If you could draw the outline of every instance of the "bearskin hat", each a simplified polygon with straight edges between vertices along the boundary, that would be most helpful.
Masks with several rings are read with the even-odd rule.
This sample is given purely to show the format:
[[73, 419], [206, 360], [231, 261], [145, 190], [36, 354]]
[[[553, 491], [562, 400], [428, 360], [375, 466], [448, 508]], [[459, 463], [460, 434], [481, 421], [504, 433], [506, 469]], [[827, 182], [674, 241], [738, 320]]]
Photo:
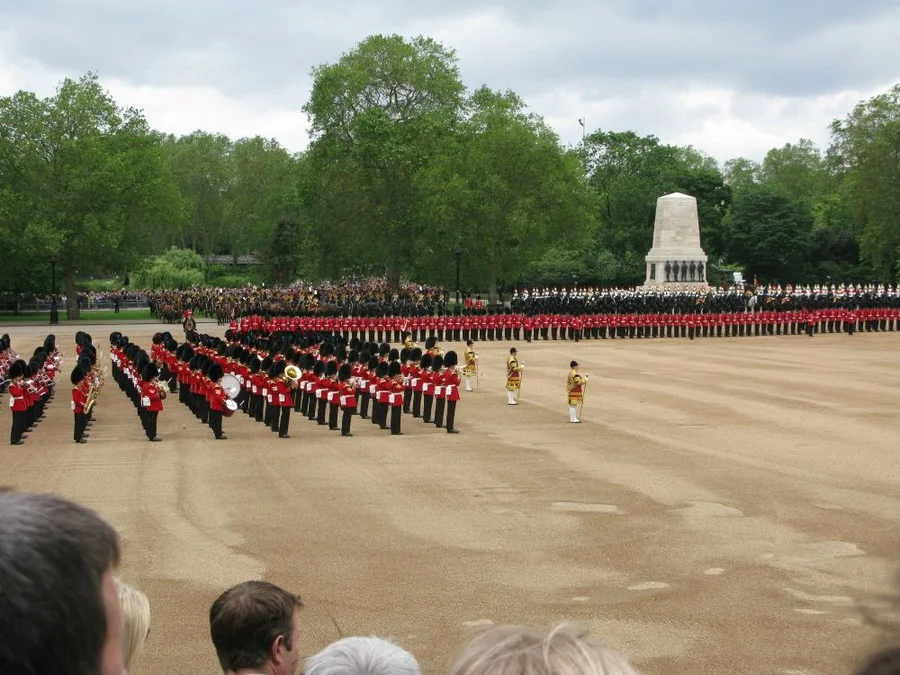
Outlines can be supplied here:
[[358, 362], [363, 364], [367, 364], [372, 357], [371, 352], [365, 349], [359, 353]]
[[366, 365], [367, 369], [374, 372], [377, 368], [379, 364], [378, 356], [373, 356], [369, 358], [369, 359]]
[[380, 356], [384, 356], [390, 353], [391, 349], [389, 342], [382, 343], [378, 348], [378, 353]]
[[350, 378], [352, 375], [352, 371], [351, 367], [348, 363], [344, 363], [340, 368], [338, 374], [338, 379], [343, 382]]
[[387, 376], [389, 371], [389, 366], [387, 362], [381, 362], [377, 365], [375, 373], [377, 378], [383, 378]]
[[79, 366], [75, 366], [72, 371], [70, 377], [72, 385], [77, 385], [82, 382], [86, 375], [85, 371]]
[[262, 360], [261, 365], [261, 370], [268, 372], [271, 367], [273, 360], [271, 356], [267, 356]]
[[422, 349], [418, 347], [415, 347], [410, 350], [410, 360], [417, 362], [421, 361], [422, 355]]
[[458, 363], [458, 357], [456, 351], [448, 351], [445, 355], [443, 359], [444, 365], [449, 368], [455, 367]]
[[398, 350], [395, 348], [389, 351], [388, 358], [389, 361], [396, 361], [400, 358], [400, 354]]
[[163, 337], [161, 332], [156, 332], [152, 337], [152, 344], [161, 344], [163, 340]]
[[3, 334], [0, 338], [0, 351], [4, 351], [10, 348], [11, 344], [11, 340], [8, 334]]
[[402, 371], [400, 362], [395, 360], [390, 362], [389, 365], [388, 375], [393, 378], [401, 374]]
[[420, 367], [424, 369], [429, 369], [432, 364], [433, 358], [430, 354], [426, 354], [422, 355], [420, 362]]
[[146, 382], [158, 377], [159, 377], [159, 371], [154, 362], [150, 362], [142, 369], [141, 374], [142, 379]]
[[51, 334], [45, 338], [43, 345], [47, 352], [53, 352], [55, 348], [55, 341], [56, 339], [55, 335]]
[[207, 373], [207, 377], [214, 382], [218, 382], [224, 375], [224, 371], [222, 367], [217, 362], [212, 362]]
[[428, 336], [430, 337], [426, 338], [425, 345], [426, 349], [431, 349], [435, 347], [437, 341], [435, 336]]
[[431, 367], [433, 371], [438, 372], [444, 365], [444, 361], [443, 357], [439, 355], [435, 355], [432, 361]]
[[261, 360], [255, 357], [249, 360], [248, 366], [250, 371], [255, 374], [259, 372], [261, 368]]
[[313, 372], [316, 376], [320, 376], [324, 373], [325, 369], [325, 362], [317, 360], [313, 367]]
[[358, 351], [360, 349], [361, 343], [359, 339], [354, 337], [349, 341], [348, 345], [350, 349]]
[[411, 350], [405, 347], [400, 350], [399, 355], [399, 360], [405, 362], [409, 361], [411, 358], [410, 354]]
[[12, 363], [9, 368], [7, 375], [9, 379], [14, 379], [18, 377], [24, 376], [25, 372], [26, 364], [23, 360], [19, 359]]
[[330, 361], [326, 363], [325, 374], [328, 378], [336, 375], [338, 370], [338, 363], [334, 361]]

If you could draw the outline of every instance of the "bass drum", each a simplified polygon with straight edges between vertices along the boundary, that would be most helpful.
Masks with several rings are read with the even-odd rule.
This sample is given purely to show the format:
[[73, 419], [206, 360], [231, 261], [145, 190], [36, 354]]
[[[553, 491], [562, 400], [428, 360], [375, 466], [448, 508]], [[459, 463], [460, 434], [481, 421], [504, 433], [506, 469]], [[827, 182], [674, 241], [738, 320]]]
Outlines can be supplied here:
[[221, 380], [221, 385], [226, 395], [230, 399], [235, 399], [240, 394], [241, 388], [240, 382], [237, 377], [231, 374], [225, 374]]

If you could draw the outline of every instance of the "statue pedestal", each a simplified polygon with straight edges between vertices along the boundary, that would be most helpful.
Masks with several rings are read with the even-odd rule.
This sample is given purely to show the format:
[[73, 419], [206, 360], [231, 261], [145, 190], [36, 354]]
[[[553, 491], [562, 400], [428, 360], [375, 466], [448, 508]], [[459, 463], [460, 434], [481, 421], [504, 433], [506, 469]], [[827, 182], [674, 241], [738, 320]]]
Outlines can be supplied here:
[[658, 198], [654, 227], [653, 246], [646, 257], [646, 272], [645, 287], [664, 287], [668, 286], [689, 287], [700, 287], [706, 285], [707, 257], [700, 245], [699, 220], [696, 198], [678, 192]]

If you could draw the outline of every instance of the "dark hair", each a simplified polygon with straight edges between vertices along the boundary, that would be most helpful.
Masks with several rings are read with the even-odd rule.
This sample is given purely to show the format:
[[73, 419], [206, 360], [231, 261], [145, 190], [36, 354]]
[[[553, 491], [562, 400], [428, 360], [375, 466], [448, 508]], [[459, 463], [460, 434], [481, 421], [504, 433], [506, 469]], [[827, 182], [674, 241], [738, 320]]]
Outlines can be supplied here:
[[895, 675], [900, 672], [900, 647], [880, 652], [869, 658], [867, 662], [861, 669], [857, 670], [857, 675]]
[[92, 510], [54, 495], [19, 492], [0, 487], [0, 636], [0, 671], [6, 675], [34, 675], [62, 671], [75, 675], [96, 675], [100, 670], [107, 629], [107, 620], [101, 585], [103, 575], [119, 563], [118, 536], [114, 529]]
[[284, 636], [286, 648], [291, 650], [295, 611], [303, 606], [302, 601], [296, 596], [270, 583], [262, 581], [247, 581], [225, 591], [212, 605], [210, 611], [210, 627], [212, 640], [221, 666], [224, 671], [233, 671], [249, 668], [259, 668], [267, 662], [272, 644], [278, 636]]

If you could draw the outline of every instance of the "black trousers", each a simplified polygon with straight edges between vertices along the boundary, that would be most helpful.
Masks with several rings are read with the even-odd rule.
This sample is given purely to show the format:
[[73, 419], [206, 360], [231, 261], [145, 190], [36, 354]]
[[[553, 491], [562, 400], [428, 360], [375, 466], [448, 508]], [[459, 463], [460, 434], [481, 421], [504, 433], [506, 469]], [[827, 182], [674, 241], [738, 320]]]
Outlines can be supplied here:
[[87, 425], [87, 416], [83, 413], [74, 413], [74, 440], [78, 441], [82, 439]]
[[411, 388], [408, 387], [404, 389], [403, 402], [403, 413], [410, 413], [410, 406], [412, 398], [413, 392]]
[[307, 406], [307, 417], [310, 421], [314, 421], [316, 419], [317, 403], [314, 393], [310, 392], [308, 395]]
[[317, 421], [319, 425], [326, 425], [326, 408], [327, 402], [323, 395], [323, 397], [318, 399]]
[[350, 435], [351, 421], [354, 409], [350, 408], [343, 409], [341, 424], [341, 432], [344, 437]]
[[329, 403], [329, 430], [338, 430], [338, 421], [339, 405], [334, 403]]
[[216, 438], [223, 436], [222, 425], [222, 421], [223, 415], [222, 411], [214, 410], [209, 410], [208, 415], [208, 423]]
[[444, 418], [444, 414], [446, 399], [442, 397], [437, 397], [435, 400], [434, 420], [434, 424], [439, 428], [443, 427]]
[[368, 419], [368, 414], [370, 398], [370, 394], [366, 391], [361, 391], [360, 396], [360, 405], [361, 403], [360, 415], [362, 419]]
[[275, 419], [279, 419], [278, 430], [280, 436], [287, 436], [290, 422], [290, 417], [292, 408], [289, 406], [280, 407], [280, 416]]
[[144, 409], [144, 426], [148, 439], [154, 439], [157, 435], [157, 431], [158, 411], [151, 411]]
[[417, 418], [421, 417], [422, 390], [414, 390], [413, 394], [412, 413], [413, 417]]
[[[395, 405], [391, 405], [391, 419], [390, 423], [391, 435], [401, 435], [401, 406]], [[382, 404], [385, 408], [385, 415], [386, 413], [387, 404]]]
[[432, 408], [434, 400], [434, 396], [429, 394], [424, 394], [424, 402], [423, 419], [425, 423], [431, 423], [431, 416]]
[[457, 401], [453, 400], [448, 400], [447, 403], [446, 425], [445, 425], [448, 432], [454, 429], [455, 417], [455, 412], [457, 404]]
[[28, 424], [28, 416], [27, 411], [13, 411], [12, 415], [11, 440], [11, 444], [20, 441], [22, 436], [27, 428]]

